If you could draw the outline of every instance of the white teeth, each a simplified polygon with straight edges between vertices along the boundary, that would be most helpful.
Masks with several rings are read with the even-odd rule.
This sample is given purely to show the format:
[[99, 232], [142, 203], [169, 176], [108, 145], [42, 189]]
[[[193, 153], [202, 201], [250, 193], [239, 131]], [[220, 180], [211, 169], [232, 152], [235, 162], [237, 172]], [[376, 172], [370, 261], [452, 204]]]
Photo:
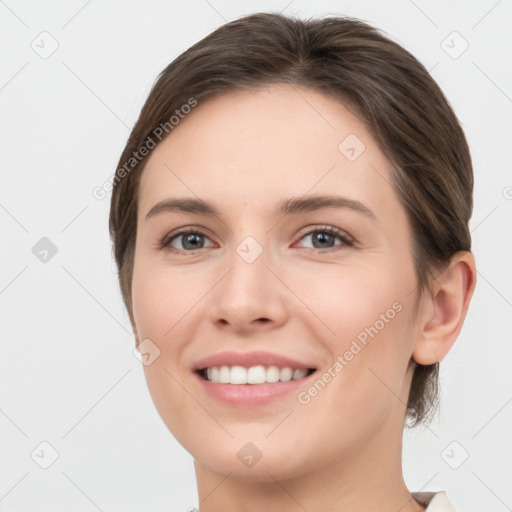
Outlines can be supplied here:
[[279, 368], [275, 366], [269, 366], [266, 371], [266, 380], [267, 382], [274, 383], [279, 381], [280, 373]]
[[293, 371], [293, 373], [292, 380], [296, 380], [304, 377], [307, 375], [308, 371], [307, 369], [297, 369]]
[[218, 380], [219, 383], [230, 383], [230, 370], [228, 366], [222, 366], [219, 371]]
[[293, 372], [291, 368], [289, 367], [285, 367], [280, 370], [280, 377], [279, 377], [281, 381], [288, 381], [292, 380], [293, 374]]
[[304, 378], [308, 373], [308, 369], [293, 369], [289, 367], [280, 368], [272, 365], [267, 367], [260, 365], [247, 368], [240, 366], [231, 366], [212, 367], [206, 369], [206, 379], [215, 383], [219, 383], [239, 385], [244, 384], [254, 384], [273, 383], [281, 381], [284, 382]]
[[252, 384], [261, 384], [266, 382], [266, 369], [262, 366], [255, 366], [246, 370], [247, 374], [247, 383]]
[[241, 366], [232, 366], [230, 372], [230, 383], [233, 384], [247, 384], [247, 372], [245, 368]]

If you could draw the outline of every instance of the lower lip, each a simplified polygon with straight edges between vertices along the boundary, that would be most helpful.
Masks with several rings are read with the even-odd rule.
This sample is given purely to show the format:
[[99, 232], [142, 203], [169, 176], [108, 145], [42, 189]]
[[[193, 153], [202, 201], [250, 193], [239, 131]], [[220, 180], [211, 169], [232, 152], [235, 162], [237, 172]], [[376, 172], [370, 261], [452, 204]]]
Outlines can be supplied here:
[[314, 376], [316, 372], [312, 374], [300, 379], [284, 382], [279, 381], [275, 383], [237, 385], [229, 384], [215, 383], [205, 380], [199, 374], [194, 373], [195, 377], [199, 380], [200, 384], [207, 393], [221, 402], [234, 406], [251, 406], [269, 403], [279, 398], [298, 390], [310, 377]]

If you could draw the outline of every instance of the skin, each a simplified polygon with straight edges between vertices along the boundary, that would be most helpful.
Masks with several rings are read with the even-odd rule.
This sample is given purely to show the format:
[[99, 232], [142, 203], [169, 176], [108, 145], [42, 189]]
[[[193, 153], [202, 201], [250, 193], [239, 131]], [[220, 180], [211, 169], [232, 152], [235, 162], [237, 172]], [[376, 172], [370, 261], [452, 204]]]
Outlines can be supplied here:
[[[202, 101], [151, 154], [140, 181], [137, 234], [132, 294], [133, 326], [137, 343], [149, 338], [160, 349], [160, 355], [144, 369], [149, 389], [160, 415], [172, 434], [194, 456], [200, 512], [241, 511], [421, 511], [425, 508], [413, 499], [402, 477], [402, 437], [407, 399], [415, 364], [430, 364], [445, 357], [461, 330], [477, 278], [471, 253], [457, 253], [448, 269], [434, 281], [434, 293], [419, 297], [412, 256], [411, 231], [407, 215], [391, 185], [391, 166], [363, 124], [339, 102], [319, 92], [295, 86], [275, 85], [256, 91], [234, 92]], [[190, 368], [201, 357], [225, 350], [243, 351], [264, 350], [310, 362], [323, 373], [343, 354], [362, 330], [372, 325], [397, 302], [403, 307], [308, 404], [300, 404], [295, 392], [268, 404], [241, 409], [220, 403], [203, 392]], [[282, 218], [274, 214], [275, 205], [284, 198], [335, 193], [362, 202], [375, 213], [375, 220], [350, 209], [327, 208]], [[213, 202], [220, 211], [220, 218], [172, 211], [144, 219], [153, 204], [170, 197], [199, 198]], [[170, 249], [160, 249], [157, 242], [177, 229], [189, 226], [204, 234], [200, 250], [187, 249], [185, 236], [175, 238]], [[331, 225], [355, 240], [355, 245], [345, 245], [336, 235], [330, 245], [315, 245], [310, 233]], [[235, 250], [248, 235], [254, 238], [264, 251], [253, 263], [246, 263]], [[352, 162], [337, 148], [348, 134], [355, 134], [367, 148]], [[250, 469], [240, 462], [236, 454], [248, 441], [256, 445], [263, 457]]]

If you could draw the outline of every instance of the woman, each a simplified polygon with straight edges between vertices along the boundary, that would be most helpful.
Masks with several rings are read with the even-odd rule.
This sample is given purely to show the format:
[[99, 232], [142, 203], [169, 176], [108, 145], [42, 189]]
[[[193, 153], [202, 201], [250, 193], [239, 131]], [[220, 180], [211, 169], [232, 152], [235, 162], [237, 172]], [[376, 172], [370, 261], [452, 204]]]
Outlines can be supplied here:
[[200, 511], [368, 511], [395, 510], [400, 512], [454, 510], [445, 493], [411, 493], [404, 483], [401, 464], [403, 427], [427, 423], [437, 406], [438, 368], [460, 333], [477, 280], [468, 224], [472, 211], [473, 168], [464, 134], [444, 95], [422, 65], [404, 49], [360, 20], [337, 17], [303, 20], [261, 12], [227, 23], [183, 53], [161, 73], [145, 104], [120, 159], [111, 202], [110, 225], [121, 288], [153, 401], [172, 434], [194, 457]]

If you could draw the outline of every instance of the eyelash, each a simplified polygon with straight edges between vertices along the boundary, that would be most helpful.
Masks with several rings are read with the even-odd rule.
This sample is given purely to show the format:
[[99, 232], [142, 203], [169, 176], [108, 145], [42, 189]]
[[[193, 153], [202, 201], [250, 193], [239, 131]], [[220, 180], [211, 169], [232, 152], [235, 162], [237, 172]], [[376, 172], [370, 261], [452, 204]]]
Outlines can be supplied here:
[[[314, 252], [326, 252], [335, 251], [345, 247], [350, 247], [354, 246], [354, 241], [338, 229], [327, 225], [320, 226], [304, 233], [298, 240], [299, 241], [310, 235], [317, 233], [326, 233], [338, 237], [342, 243], [333, 247], [324, 249], [312, 248], [304, 248]], [[168, 250], [171, 252], [185, 254], [193, 254], [201, 250], [202, 248], [195, 250], [185, 250], [177, 249], [171, 246], [172, 241], [180, 236], [191, 234], [204, 236], [208, 238], [205, 234], [198, 230], [193, 228], [182, 228], [169, 235], [164, 236], [158, 243], [158, 247], [163, 250]]]

